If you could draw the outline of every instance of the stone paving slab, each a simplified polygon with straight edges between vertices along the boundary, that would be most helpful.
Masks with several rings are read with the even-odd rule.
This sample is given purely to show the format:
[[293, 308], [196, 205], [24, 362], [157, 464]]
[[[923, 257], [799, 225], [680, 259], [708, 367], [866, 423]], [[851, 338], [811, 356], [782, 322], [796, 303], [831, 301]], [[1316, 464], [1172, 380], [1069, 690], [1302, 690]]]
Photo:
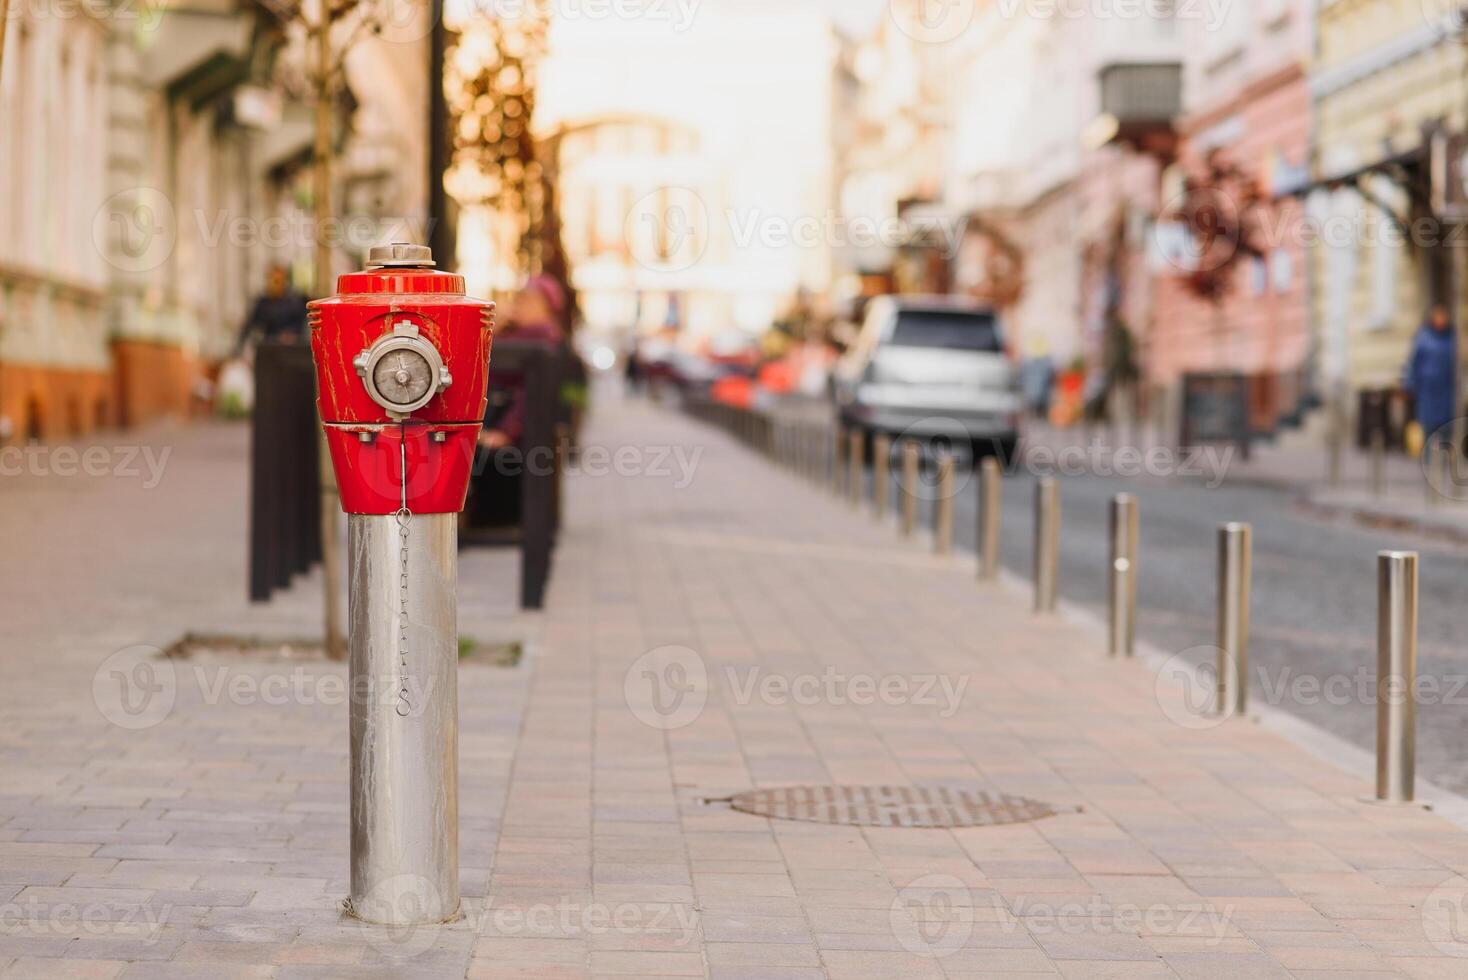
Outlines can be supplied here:
[[[339, 912], [346, 885], [346, 724], [339, 666], [207, 660], [165, 667], [125, 652], [201, 628], [299, 636], [314, 624], [320, 587], [310, 578], [266, 608], [244, 604], [243, 433], [220, 426], [150, 433], [150, 446], [174, 453], [160, 481], [23, 475], [0, 482], [4, 533], [17, 559], [0, 566], [8, 623], [0, 737], [0, 978], [753, 977], [1461, 977], [1468, 967], [1468, 834], [1425, 810], [1364, 805], [1370, 787], [1259, 725], [1193, 715], [1176, 683], [1138, 662], [1107, 661], [1102, 636], [1069, 620], [1033, 617], [1023, 595], [975, 582], [971, 561], [941, 558], [714, 432], [662, 409], [603, 403], [568, 489], [566, 528], [544, 614], [516, 614], [513, 557], [506, 552], [466, 552], [460, 582], [465, 634], [526, 639], [532, 655], [516, 670], [465, 667], [461, 687], [461, 833], [466, 917], [446, 926], [396, 932], [362, 928]], [[835, 826], [748, 816], [721, 802], [741, 790], [794, 784], [957, 785], [1043, 800], [1064, 812], [1032, 823], [952, 829]]]

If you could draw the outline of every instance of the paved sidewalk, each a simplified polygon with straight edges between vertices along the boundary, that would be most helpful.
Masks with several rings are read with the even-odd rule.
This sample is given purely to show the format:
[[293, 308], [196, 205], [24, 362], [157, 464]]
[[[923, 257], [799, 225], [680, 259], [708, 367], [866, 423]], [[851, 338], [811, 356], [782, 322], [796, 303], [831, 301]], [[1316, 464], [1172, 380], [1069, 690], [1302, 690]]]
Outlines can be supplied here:
[[[314, 621], [312, 581], [264, 611], [243, 606], [243, 496], [236, 430], [167, 434], [178, 455], [156, 489], [24, 478], [0, 485], [13, 560], [0, 569], [11, 624], [0, 748], [0, 977], [462, 977], [707, 976], [719, 978], [1076, 977], [1462, 977], [1468, 964], [1468, 834], [1422, 810], [1361, 804], [1371, 787], [1246, 720], [1216, 726], [1189, 711], [1173, 678], [1102, 656], [1102, 637], [1063, 620], [1034, 618], [1021, 595], [975, 583], [971, 562], [938, 558], [695, 422], [649, 406], [602, 404], [587, 445], [633, 448], [620, 464], [591, 453], [568, 487], [567, 525], [544, 615], [512, 614], [513, 566], [501, 553], [469, 552], [461, 574], [465, 634], [524, 637], [533, 653], [519, 669], [465, 668], [461, 692], [464, 921], [405, 933], [365, 930], [338, 913], [346, 876], [345, 706], [320, 697], [211, 697], [220, 675], [264, 681], [287, 671], [280, 664], [181, 666], [167, 717], [132, 731], [102, 717], [112, 675], [94, 674], [112, 652], [200, 627], [296, 634]], [[1061, 813], [1030, 823], [962, 829], [861, 828], [767, 819], [733, 811], [720, 800], [749, 789], [803, 784], [965, 786], [1048, 802]], [[298, 664], [316, 695], [338, 668]], [[680, 481], [676, 455], [701, 450], [691, 482]]]

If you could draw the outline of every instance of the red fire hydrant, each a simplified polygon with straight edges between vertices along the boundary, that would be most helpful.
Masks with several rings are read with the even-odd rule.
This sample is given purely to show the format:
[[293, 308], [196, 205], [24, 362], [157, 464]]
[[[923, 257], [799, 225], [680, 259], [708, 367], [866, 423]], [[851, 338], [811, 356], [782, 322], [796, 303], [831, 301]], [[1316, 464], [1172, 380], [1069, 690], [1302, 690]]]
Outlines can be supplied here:
[[339, 276], [337, 295], [308, 304], [311, 339], [318, 380], [318, 404], [348, 525], [351, 788], [351, 912], [366, 921], [397, 925], [442, 921], [456, 916], [459, 904], [457, 830], [457, 520], [468, 491], [476, 442], [485, 412], [494, 305], [466, 297], [463, 277], [434, 270], [429, 248], [395, 244], [370, 249], [366, 271]]

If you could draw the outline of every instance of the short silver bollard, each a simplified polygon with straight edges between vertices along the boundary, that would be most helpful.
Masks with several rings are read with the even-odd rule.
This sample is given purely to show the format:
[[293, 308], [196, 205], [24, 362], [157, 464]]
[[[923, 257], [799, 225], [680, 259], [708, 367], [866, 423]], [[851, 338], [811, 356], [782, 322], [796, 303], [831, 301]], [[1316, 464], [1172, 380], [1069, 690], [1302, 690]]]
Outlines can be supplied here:
[[1130, 657], [1134, 655], [1137, 599], [1137, 566], [1139, 543], [1139, 506], [1135, 495], [1122, 493], [1115, 496], [1110, 508], [1109, 625], [1109, 654], [1113, 657]]
[[955, 458], [950, 452], [944, 452], [939, 457], [937, 465], [937, 496], [934, 513], [934, 553], [940, 555], [947, 555], [951, 553], [953, 536], [953, 504], [955, 473]]
[[906, 440], [903, 444], [902, 475], [901, 483], [902, 507], [901, 532], [904, 537], [910, 537], [915, 533], [917, 521], [917, 489], [920, 478], [920, 449], [915, 440]]
[[1373, 496], [1379, 498], [1385, 494], [1385, 435], [1379, 428], [1372, 432], [1370, 443], [1369, 473], [1370, 490]]
[[1378, 556], [1377, 799], [1389, 803], [1411, 803], [1415, 794], [1415, 708], [1419, 555], [1414, 552], [1384, 551]]
[[980, 465], [980, 493], [977, 548], [979, 556], [979, 577], [987, 581], [998, 579], [999, 574], [1000, 525], [1002, 502], [1002, 475], [998, 459], [991, 456], [983, 459]]
[[1248, 690], [1247, 673], [1250, 631], [1250, 606], [1252, 567], [1252, 530], [1250, 524], [1228, 523], [1219, 528], [1218, 551], [1217, 639], [1217, 693], [1216, 712], [1225, 717], [1241, 716], [1246, 711]]
[[843, 460], [845, 448], [846, 436], [844, 429], [841, 425], [837, 424], [834, 428], [830, 441], [830, 451], [831, 463], [830, 468], [831, 492], [839, 498], [843, 491]]
[[885, 520], [888, 511], [890, 496], [892, 443], [890, 436], [884, 433], [879, 433], [874, 436], [873, 449], [874, 512], [878, 520]]
[[1442, 499], [1441, 487], [1447, 486], [1451, 476], [1446, 446], [1436, 436], [1430, 436], [1426, 448], [1426, 463], [1427, 473], [1425, 483], [1425, 498], [1428, 509], [1440, 506]]
[[1034, 608], [1036, 612], [1048, 613], [1056, 610], [1058, 599], [1058, 551], [1061, 514], [1058, 482], [1052, 477], [1043, 477], [1036, 484], [1034, 502]]

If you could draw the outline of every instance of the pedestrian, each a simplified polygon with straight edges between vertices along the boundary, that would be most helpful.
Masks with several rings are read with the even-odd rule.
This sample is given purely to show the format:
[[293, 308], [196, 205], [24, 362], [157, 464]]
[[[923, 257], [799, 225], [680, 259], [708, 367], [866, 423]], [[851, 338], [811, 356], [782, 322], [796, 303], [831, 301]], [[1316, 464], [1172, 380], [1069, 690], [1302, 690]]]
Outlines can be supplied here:
[[1457, 416], [1456, 398], [1457, 376], [1457, 336], [1446, 305], [1438, 302], [1431, 309], [1415, 337], [1405, 372], [1405, 386], [1414, 395], [1416, 418], [1425, 439], [1449, 440], [1452, 435], [1446, 429]]
[[306, 297], [292, 287], [287, 267], [275, 263], [268, 270], [264, 292], [257, 297], [239, 335], [236, 352], [240, 352], [249, 344], [264, 341], [293, 344], [301, 342], [305, 333], [307, 314]]
[[[550, 351], [560, 350], [564, 343], [564, 335], [559, 323], [565, 304], [565, 291], [552, 277], [541, 275], [532, 278], [515, 298], [504, 322], [495, 332], [495, 340], [522, 342], [543, 346]], [[484, 449], [495, 450], [518, 444], [523, 428], [525, 405], [525, 389], [521, 378], [496, 377], [491, 357], [491, 400], [478, 443]]]
[[[495, 530], [519, 526], [523, 491], [522, 478], [526, 466], [535, 465], [523, 443], [528, 400], [523, 372], [497, 368], [494, 356], [491, 360], [487, 411], [478, 443], [464, 527], [473, 530]], [[510, 304], [503, 321], [495, 328], [495, 345], [505, 342], [544, 348], [547, 352], [569, 354], [569, 346], [561, 326], [567, 295], [559, 283], [547, 275], [533, 276]]]

